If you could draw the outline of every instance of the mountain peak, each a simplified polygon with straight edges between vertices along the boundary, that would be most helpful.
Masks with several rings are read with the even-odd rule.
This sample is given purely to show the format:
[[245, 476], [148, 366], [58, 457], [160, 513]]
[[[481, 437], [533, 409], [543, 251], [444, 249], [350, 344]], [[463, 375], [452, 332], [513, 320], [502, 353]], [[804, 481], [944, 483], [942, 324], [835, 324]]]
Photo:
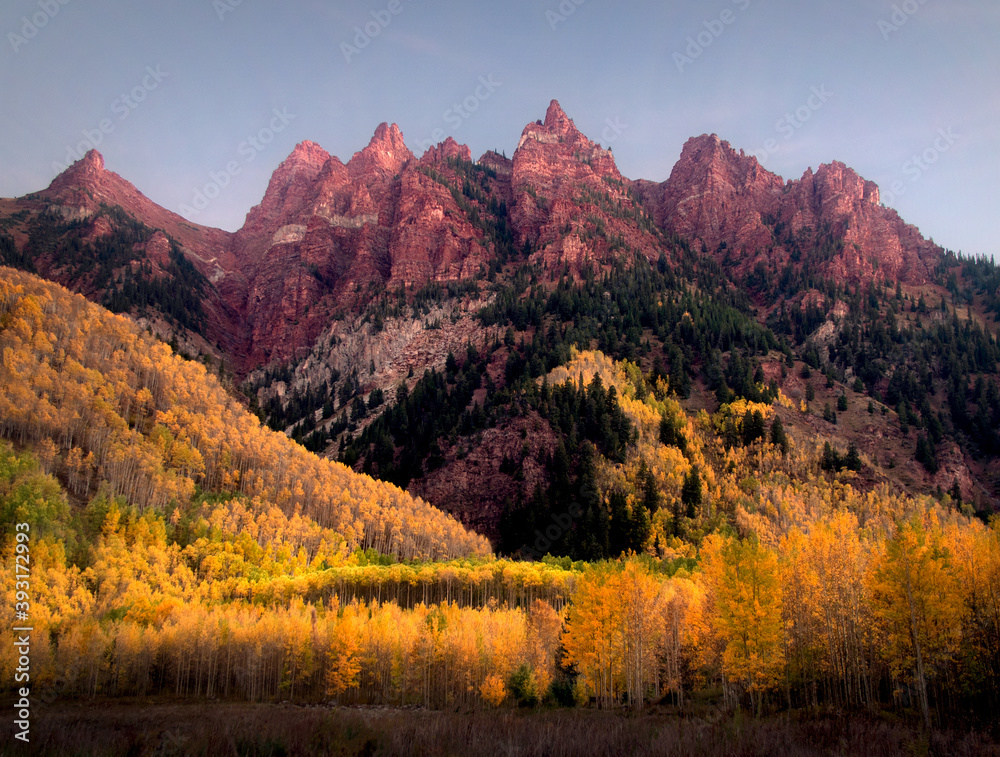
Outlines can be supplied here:
[[70, 187], [78, 187], [91, 184], [98, 180], [105, 171], [105, 161], [99, 150], [91, 149], [81, 158], [62, 171], [51, 183], [48, 188], [49, 191], [56, 191]]
[[863, 178], [853, 169], [840, 161], [834, 161], [828, 164], [821, 164], [812, 178], [829, 193], [843, 194], [850, 196], [855, 200], [869, 203], [877, 206], [880, 205], [880, 192], [876, 183]]
[[105, 166], [105, 162], [103, 156], [97, 149], [90, 149], [80, 162], [85, 169], [92, 170], [104, 170]]
[[471, 162], [471, 152], [468, 146], [459, 143], [450, 136], [443, 141], [434, 146], [428, 148], [419, 161], [423, 164], [432, 164], [438, 162], [443, 162], [452, 157]]
[[286, 162], [290, 161], [299, 164], [323, 165], [330, 157], [329, 153], [316, 143], [309, 140], [305, 140], [297, 144], [286, 160]]
[[526, 125], [518, 144], [518, 150], [530, 139], [544, 144], [551, 143], [563, 143], [590, 147], [594, 144], [579, 131], [572, 120], [565, 113], [557, 100], [552, 99], [547, 109], [544, 122], [540, 119]]
[[396, 123], [389, 124], [383, 122], [378, 125], [375, 131], [370, 144], [377, 142], [403, 142], [403, 137], [402, 132]]
[[405, 144], [403, 135], [397, 124], [388, 124], [383, 122], [376, 128], [375, 132], [368, 145], [362, 150], [354, 154], [348, 164], [348, 168], [353, 176], [364, 174], [376, 169], [386, 173], [398, 173], [402, 166], [410, 159], [414, 157]]
[[[741, 157], [745, 160], [747, 156], [742, 156], [732, 147], [728, 141], [722, 140], [717, 134], [713, 133], [689, 138], [682, 147], [681, 160], [686, 156], [690, 158], [699, 158], [706, 154], [714, 159], [732, 159]], [[757, 161], [751, 156], [752, 160]]]
[[575, 129], [575, 126], [570, 118], [566, 114], [556, 99], [552, 99], [546, 112], [544, 123], [546, 127], [562, 132], [565, 132], [571, 129]]
[[723, 140], [714, 133], [689, 138], [683, 146], [680, 157], [672, 172], [714, 178], [716, 185], [728, 187], [727, 192], [734, 188], [741, 188], [761, 182], [768, 187], [768, 192], [775, 191], [782, 183], [781, 178], [769, 171], [761, 165], [755, 156], [733, 148], [728, 141]]

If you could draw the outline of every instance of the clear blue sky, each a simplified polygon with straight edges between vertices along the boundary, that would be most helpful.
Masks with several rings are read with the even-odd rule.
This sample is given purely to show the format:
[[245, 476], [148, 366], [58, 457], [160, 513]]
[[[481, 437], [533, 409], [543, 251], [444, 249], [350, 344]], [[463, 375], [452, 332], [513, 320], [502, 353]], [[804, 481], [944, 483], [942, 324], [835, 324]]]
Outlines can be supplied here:
[[506, 2], [360, 0], [356, 2], [237, 0], [4, 0], [0, 14], [0, 127], [0, 196], [16, 196], [45, 187], [72, 150], [97, 141], [109, 168], [131, 181], [151, 199], [175, 211], [192, 203], [195, 190], [215, 181], [220, 190], [193, 220], [233, 231], [262, 196], [271, 173], [300, 140], [311, 139], [345, 161], [367, 143], [379, 122], [397, 122], [414, 153], [437, 132], [469, 145], [474, 157], [493, 148], [512, 154], [524, 124], [542, 116], [554, 97], [587, 136], [611, 147], [626, 177], [665, 180], [689, 136], [714, 132], [788, 180], [823, 162], [841, 160], [881, 186], [884, 201], [941, 245], [970, 254], [1000, 251], [996, 222], [1000, 193], [1000, 4], [994, 0], [695, 0], [616, 2], [609, 0], [513, 0]]

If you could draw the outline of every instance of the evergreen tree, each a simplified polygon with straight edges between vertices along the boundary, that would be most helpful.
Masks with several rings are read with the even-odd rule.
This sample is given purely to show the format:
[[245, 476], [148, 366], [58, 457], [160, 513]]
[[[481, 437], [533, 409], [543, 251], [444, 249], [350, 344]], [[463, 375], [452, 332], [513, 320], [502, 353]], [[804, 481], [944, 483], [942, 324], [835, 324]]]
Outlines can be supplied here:
[[656, 513], [660, 505], [661, 497], [658, 484], [654, 475], [646, 466], [644, 460], [641, 467], [646, 469], [644, 473], [640, 473], [640, 479], [643, 493], [642, 506], [650, 516]]
[[697, 508], [702, 504], [702, 486], [699, 467], [695, 465], [691, 467], [684, 480], [681, 493], [681, 500], [687, 509], [687, 517], [692, 518], [696, 517]]
[[861, 470], [862, 465], [858, 448], [853, 441], [849, 445], [844, 464], [847, 469], [856, 472]]
[[824, 420], [832, 424], [837, 424], [837, 419], [836, 412], [832, 409], [828, 402], [824, 404], [823, 416]]
[[828, 440], [824, 445], [821, 467], [825, 470], [836, 471], [840, 469], [842, 465], [839, 453], [834, 449]]
[[956, 476], [953, 480], [953, 483], [949, 493], [953, 502], [955, 509], [960, 511], [963, 503], [961, 487], [960, 486]]
[[618, 489], [614, 489], [609, 496], [610, 520], [608, 531], [608, 538], [609, 556], [616, 557], [628, 550], [633, 529], [632, 520], [629, 513], [625, 493]]
[[929, 473], [936, 473], [938, 469], [938, 464], [934, 447], [922, 432], [918, 434], [916, 446], [915, 455], [916, 460], [922, 464]]
[[765, 437], [766, 431], [765, 419], [759, 410], [748, 411], [745, 414], [743, 419], [742, 440], [744, 445], [749, 445], [758, 439]]
[[789, 442], [782, 423], [779, 416], [775, 415], [770, 428], [770, 439], [771, 443], [780, 449], [783, 455], [787, 454]]

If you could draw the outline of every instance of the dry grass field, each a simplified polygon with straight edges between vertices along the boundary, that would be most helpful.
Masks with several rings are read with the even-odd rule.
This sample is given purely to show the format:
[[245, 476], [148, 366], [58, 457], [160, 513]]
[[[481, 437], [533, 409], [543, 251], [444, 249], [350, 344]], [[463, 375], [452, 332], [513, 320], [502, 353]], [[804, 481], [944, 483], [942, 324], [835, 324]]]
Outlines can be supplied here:
[[875, 757], [946, 755], [953, 757], [1000, 757], [1000, 746], [981, 733], [950, 731], [922, 734], [916, 724], [837, 716], [783, 716], [759, 719], [705, 712], [693, 717], [654, 707], [639, 713], [573, 710], [443, 712], [414, 709], [301, 707], [288, 705], [215, 703], [208, 704], [120, 702], [60, 703], [38, 712], [32, 725], [30, 748], [8, 739], [0, 748], [2, 754], [35, 754], [56, 757], [167, 757], [193, 755], [239, 757], [327, 756], [404, 757], [492, 757], [651, 756], [803, 757], [814, 755], [845, 755]]

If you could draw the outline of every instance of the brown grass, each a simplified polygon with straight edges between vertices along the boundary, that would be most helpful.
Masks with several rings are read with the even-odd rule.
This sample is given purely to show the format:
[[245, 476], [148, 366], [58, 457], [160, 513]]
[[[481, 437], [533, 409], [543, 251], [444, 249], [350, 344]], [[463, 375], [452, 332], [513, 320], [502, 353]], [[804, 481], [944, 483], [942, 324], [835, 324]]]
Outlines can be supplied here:
[[66, 703], [39, 711], [33, 720], [29, 750], [10, 738], [0, 745], [0, 754], [36, 754], [62, 757], [220, 755], [239, 757], [269, 757], [319, 755], [379, 757], [497, 756], [566, 757], [577, 755], [652, 755], [752, 757], [760, 756], [852, 755], [877, 757], [940, 755], [959, 757], [1000, 756], [1000, 747], [981, 734], [950, 731], [935, 732], [928, 738], [908, 724], [834, 716], [811, 719], [777, 717], [759, 720], [741, 716], [687, 718], [655, 708], [638, 714], [584, 710], [443, 712], [381, 708], [367, 709], [236, 704], [90, 703]]

